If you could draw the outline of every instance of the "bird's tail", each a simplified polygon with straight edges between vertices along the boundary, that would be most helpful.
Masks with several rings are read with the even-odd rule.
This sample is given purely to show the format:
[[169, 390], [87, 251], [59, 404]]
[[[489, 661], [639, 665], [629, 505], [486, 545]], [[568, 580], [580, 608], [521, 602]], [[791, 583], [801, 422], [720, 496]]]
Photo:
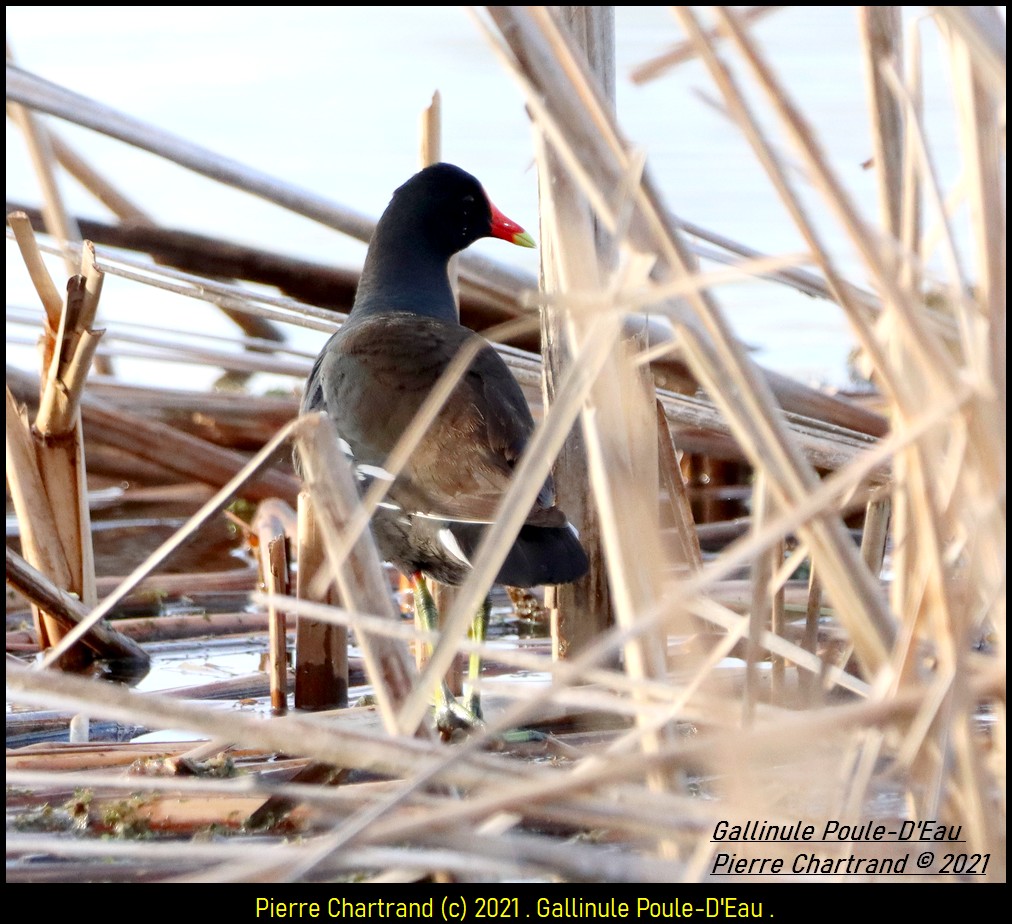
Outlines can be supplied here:
[[[578, 580], [588, 571], [589, 561], [574, 528], [569, 523], [560, 527], [523, 526], [508, 554], [496, 578], [497, 583], [518, 587], [568, 583]], [[480, 524], [455, 522], [449, 527], [465, 554], [472, 560], [486, 527]]]

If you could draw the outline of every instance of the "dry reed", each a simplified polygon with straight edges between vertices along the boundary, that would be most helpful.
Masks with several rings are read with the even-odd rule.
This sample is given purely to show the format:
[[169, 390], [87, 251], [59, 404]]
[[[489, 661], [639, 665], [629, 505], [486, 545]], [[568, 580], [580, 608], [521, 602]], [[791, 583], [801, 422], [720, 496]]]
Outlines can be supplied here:
[[[305, 575], [339, 586], [340, 607], [270, 593], [256, 604], [354, 632], [378, 706], [264, 720], [155, 694], [141, 694], [8, 661], [8, 701], [209, 735], [215, 751], [234, 746], [385, 775], [383, 783], [321, 785], [270, 778], [261, 766], [227, 781], [206, 777], [153, 779], [138, 824], [173, 815], [160, 793], [220, 799], [220, 814], [278, 796], [298, 805], [299, 840], [264, 839], [254, 856], [233, 844], [106, 843], [39, 833], [9, 835], [8, 854], [110, 860], [125, 879], [144, 866], [158, 879], [300, 880], [363, 874], [380, 881], [450, 875], [464, 879], [713, 880], [720, 851], [787, 862], [785, 878], [808, 878], [790, 867], [801, 846], [778, 841], [714, 844], [716, 823], [888, 824], [932, 820], [961, 831], [961, 852], [990, 856], [987, 872], [964, 880], [1005, 878], [1005, 516], [1004, 47], [985, 8], [937, 8], [914, 29], [937, 31], [949, 52], [965, 178], [957, 191], [941, 188], [922, 125], [918, 33], [904, 34], [896, 8], [866, 9], [861, 25], [878, 191], [878, 215], [861, 215], [788, 88], [747, 27], [750, 17], [722, 7], [706, 27], [689, 7], [675, 10], [686, 40], [640, 69], [639, 80], [656, 79], [688, 56], [699, 59], [805, 241], [807, 254], [768, 257], [706, 231], [730, 273], [702, 272], [688, 225], [671, 215], [559, 17], [549, 8], [491, 8], [475, 18], [528, 99], [539, 169], [564, 181], [573, 198], [542, 198], [555, 266], [547, 293], [530, 297], [554, 317], [571, 348], [514, 481], [435, 640], [397, 620], [366, 524], [385, 487], [379, 479], [361, 504], [329, 426], [316, 417], [285, 426], [253, 457], [215, 454], [171, 422], [172, 400], [103, 379], [81, 398], [85, 432], [123, 407], [140, 408], [190, 461], [175, 468], [191, 478], [217, 460], [216, 491], [187, 523], [97, 605], [43, 667], [118, 603], [263, 469], [290, 438], [298, 438], [319, 536]], [[543, 678], [537, 685], [482, 679], [491, 719], [464, 740], [447, 746], [430, 739], [426, 715], [431, 691], [459, 652], [474, 650], [465, 628], [573, 426], [579, 426], [587, 453], [586, 497], [596, 516], [615, 619], [559, 661], [533, 649], [480, 646], [484, 657]], [[889, 425], [872, 436], [788, 407], [780, 387], [757, 369], [723, 317], [720, 286], [745, 274], [818, 293], [842, 306]], [[19, 104], [85, 124], [364, 239], [371, 221], [139, 123], [8, 66], [8, 96]], [[702, 553], [680, 467], [690, 452], [717, 442], [754, 472], [748, 529], [716, 553]], [[286, 299], [97, 251], [103, 272], [285, 324], [332, 331], [335, 316]], [[106, 804], [142, 787], [135, 777], [98, 769], [109, 756], [59, 772], [10, 752], [8, 779], [36, 796], [88, 786]], [[849, 279], [815, 223], [784, 155], [786, 148], [861, 261], [863, 280]], [[207, 337], [188, 345], [153, 333], [143, 341], [176, 362], [239, 365]], [[459, 357], [385, 466], [396, 473], [468, 362]], [[519, 288], [531, 282], [463, 255], [462, 282], [478, 291]], [[666, 393], [646, 373], [673, 352], [706, 396]], [[815, 851], [830, 863], [852, 854], [897, 863], [910, 849], [894, 840], [868, 852], [844, 842]], [[310, 358], [243, 353], [242, 366], [303, 378]], [[666, 343], [626, 339], [627, 313], [643, 311], [665, 319]], [[548, 730], [551, 760], [534, 761], [507, 734], [521, 724]], [[542, 406], [537, 358], [502, 348], [533, 404]], [[970, 216], [972, 248], [955, 247], [953, 201]], [[408, 654], [408, 641], [435, 641], [433, 654], [419, 675]], [[205, 396], [207, 412], [253, 427], [227, 400]], [[289, 475], [260, 478], [261, 498], [293, 491]], [[607, 229], [612, 257], [598, 252], [591, 218]], [[937, 248], [948, 277], [935, 279], [926, 268]], [[863, 512], [860, 547], [843, 520]], [[39, 290], [51, 327], [53, 295], [42, 281]], [[112, 358], [130, 333], [112, 330]]]

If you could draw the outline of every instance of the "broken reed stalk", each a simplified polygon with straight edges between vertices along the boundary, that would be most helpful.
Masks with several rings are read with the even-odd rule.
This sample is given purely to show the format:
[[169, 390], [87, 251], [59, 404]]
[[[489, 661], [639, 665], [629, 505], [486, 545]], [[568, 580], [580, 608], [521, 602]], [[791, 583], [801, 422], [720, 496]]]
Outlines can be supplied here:
[[[86, 606], [96, 603], [95, 577], [80, 408], [85, 380], [102, 331], [92, 330], [104, 277], [95, 264], [94, 250], [87, 242], [82, 248], [81, 274], [70, 279], [56, 330], [51, 328], [54, 286], [41, 262], [31, 229], [23, 215], [11, 215], [8, 220], [16, 230], [16, 237], [47, 314], [42, 353], [47, 365], [43, 372], [39, 410], [30, 428], [25, 414], [12, 407], [12, 394], [7, 388], [8, 479], [22, 531], [22, 543], [26, 559], [64, 590], [75, 593]], [[67, 627], [34, 606], [40, 648], [49, 648], [65, 636]], [[66, 666], [83, 664], [86, 658], [80, 651], [64, 660]]]
[[284, 427], [231, 479], [211, 498], [175, 533], [153, 552], [89, 613], [88, 618], [65, 637], [49, 653], [40, 665], [44, 668], [48, 667], [77, 641], [92, 626], [105, 617], [156, 568], [188, 540], [191, 534], [224, 508], [233, 498], [238, 490], [272, 461], [276, 452], [291, 436], [298, 423], [294, 421]]
[[[654, 414], [649, 413], [656, 398], [651, 382], [646, 382], [630, 363], [631, 344], [616, 340], [616, 348], [605, 374], [600, 377], [591, 396], [598, 413], [586, 416], [591, 482], [596, 502], [601, 511], [602, 529], [617, 624], [625, 628], [636, 627], [641, 615], [649, 610], [659, 598], [663, 567], [657, 503], [658, 490], [657, 453], [649, 451], [658, 445]], [[667, 675], [666, 631], [651, 631], [625, 644], [623, 663], [633, 681], [660, 680]], [[637, 712], [637, 721], [645, 727], [642, 744], [645, 753], [654, 753], [672, 740], [677, 731], [670, 725], [655, 726]], [[656, 772], [647, 776], [649, 789], [664, 792], [669, 784], [664, 775]], [[663, 855], [678, 856], [674, 843], [664, 842], [658, 846]], [[640, 446], [648, 447], [646, 453], [637, 452]]]
[[[291, 508], [276, 500], [269, 500], [258, 505], [251, 527], [257, 549], [261, 583], [273, 601], [275, 595], [287, 596], [290, 584], [288, 556], [288, 537], [294, 530], [295, 515]], [[271, 708], [274, 715], [283, 715], [287, 710], [287, 637], [285, 612], [270, 602], [268, 606], [269, 640], [268, 647]], [[347, 705], [347, 696], [340, 705]]]
[[[54, 337], [59, 325], [63, 304], [63, 298], [54, 283], [42, 259], [32, 226], [23, 212], [8, 213], [7, 222], [13, 233], [32, 283], [41, 301], [45, 314], [45, 322], [48, 326], [49, 337]], [[43, 365], [47, 368], [51, 353], [44, 355]], [[51, 345], [47, 337], [47, 344]]]
[[[347, 627], [330, 625], [305, 615], [297, 616], [295, 655], [296, 662], [294, 700], [297, 709], [315, 710], [348, 704], [348, 685], [347, 656], [348, 636]], [[326, 560], [326, 549], [309, 492], [303, 489], [298, 498], [297, 596], [301, 600], [313, 600], [325, 603], [335, 603], [335, 595]]]
[[[270, 684], [272, 709], [275, 714], [284, 714], [287, 710], [287, 638], [285, 613], [281, 611], [271, 611], [270, 616], [269, 646], [270, 656]], [[290, 579], [287, 549], [288, 540], [283, 534], [269, 539], [267, 556], [270, 578], [269, 587], [273, 593], [280, 592], [287, 593]]]

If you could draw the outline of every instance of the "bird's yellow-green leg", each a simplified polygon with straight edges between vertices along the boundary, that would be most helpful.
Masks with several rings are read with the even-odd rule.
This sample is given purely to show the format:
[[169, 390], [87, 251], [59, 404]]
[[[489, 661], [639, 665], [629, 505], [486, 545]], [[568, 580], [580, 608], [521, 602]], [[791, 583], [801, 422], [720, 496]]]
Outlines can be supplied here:
[[[475, 651], [470, 654], [468, 672], [468, 688], [464, 708], [478, 721], [483, 719], [479, 693], [477, 686], [480, 678], [481, 660], [480, 654]], [[483, 643], [486, 639], [491, 607], [491, 599], [487, 596], [478, 611], [473, 618], [469, 634], [470, 639], [479, 644]]]
[[[437, 728], [447, 733], [458, 727], [474, 725], [480, 718], [467, 710], [457, 701], [444, 677], [435, 691]], [[416, 620], [425, 631], [437, 632], [439, 628], [439, 612], [424, 577], [419, 571], [410, 576], [414, 594], [414, 604]], [[429, 644], [430, 655], [432, 649]]]
[[[423, 574], [416, 572], [410, 577], [414, 593], [414, 606], [417, 624], [424, 630], [430, 632], [437, 632], [439, 628], [439, 613]], [[444, 678], [436, 691], [437, 711], [441, 712], [450, 709], [449, 703], [455, 699]], [[432, 652], [432, 644], [426, 642], [430, 656]]]

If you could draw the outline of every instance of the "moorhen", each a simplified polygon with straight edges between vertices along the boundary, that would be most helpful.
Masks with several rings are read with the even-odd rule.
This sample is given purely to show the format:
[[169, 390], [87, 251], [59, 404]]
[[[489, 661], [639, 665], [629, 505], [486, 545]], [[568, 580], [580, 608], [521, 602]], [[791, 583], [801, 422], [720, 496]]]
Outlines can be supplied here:
[[[436, 629], [438, 617], [424, 577], [454, 586], [463, 582], [486, 526], [491, 522], [535, 425], [518, 382], [493, 347], [461, 324], [448, 275], [448, 259], [482, 237], [496, 237], [527, 248], [536, 246], [530, 235], [495, 208], [476, 178], [454, 165], [442, 163], [424, 168], [396, 190], [373, 233], [350, 317], [325, 345], [308, 378], [301, 411], [327, 411], [346, 447], [363, 490], [376, 477], [390, 479], [383, 467], [393, 447], [457, 352], [474, 339], [483, 344], [372, 518], [371, 525], [380, 554], [411, 580], [417, 617], [425, 628]], [[575, 530], [555, 503], [553, 482], [548, 478], [496, 577], [497, 583], [519, 587], [572, 582], [587, 572], [588, 559]], [[487, 597], [472, 626], [472, 636], [483, 641], [490, 605]], [[472, 683], [465, 718], [480, 720], [480, 704]], [[459, 708], [444, 686], [441, 722]], [[478, 666], [473, 658], [470, 670], [472, 682]]]

